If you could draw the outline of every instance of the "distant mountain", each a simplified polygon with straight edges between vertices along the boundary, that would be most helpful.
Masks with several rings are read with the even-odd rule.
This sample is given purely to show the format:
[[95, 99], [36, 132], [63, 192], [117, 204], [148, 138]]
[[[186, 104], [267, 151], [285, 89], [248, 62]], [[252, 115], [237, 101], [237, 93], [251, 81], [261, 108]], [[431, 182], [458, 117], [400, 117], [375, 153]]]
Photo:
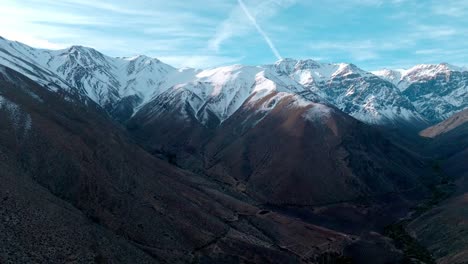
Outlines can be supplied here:
[[[176, 69], [155, 59], [143, 56], [138, 56], [130, 58], [110, 58], [93, 49], [80, 46], [75, 46], [62, 50], [49, 50], [35, 49], [21, 43], [0, 39], [0, 64], [11, 67], [52, 90], [63, 89], [67, 91], [75, 90], [74, 92], [91, 99], [116, 116], [123, 115], [130, 117], [135, 107], [147, 99], [154, 93], [158, 93], [160, 81]], [[130, 109], [126, 108], [129, 103]]]
[[287, 59], [276, 63], [273, 67], [280, 76], [288, 76], [303, 86], [306, 91], [310, 91], [317, 94], [346, 113], [364, 122], [372, 124], [387, 124], [398, 123], [399, 121], [408, 122], [424, 122], [424, 119], [416, 111], [410, 101], [403, 96], [398, 89], [390, 83], [374, 75], [359, 68], [353, 64], [339, 63], [341, 64], [328, 64], [307, 60], [299, 61]]
[[415, 66], [407, 70], [384, 70], [373, 72], [376, 75], [394, 84], [401, 90], [403, 95], [410, 100], [419, 113], [432, 123], [437, 123], [464, 109], [468, 108], [468, 69], [455, 66], [445, 63], [435, 65], [425, 64]]
[[[256, 66], [243, 66], [237, 65], [206, 70], [184, 69], [176, 69], [155, 59], [142, 56], [130, 58], [112, 58], [104, 55], [93, 49], [79, 46], [73, 46], [67, 49], [55, 51], [35, 49], [20, 43], [1, 39], [0, 44], [0, 63], [13, 68], [53, 90], [60, 88], [67, 90], [74, 89], [76, 93], [86, 96], [103, 107], [116, 119], [122, 122], [126, 121], [137, 111], [152, 100], [173, 94], [180, 93], [181, 89], [198, 98], [190, 103], [202, 123], [206, 121], [208, 112], [221, 122], [235, 112], [249, 96], [266, 90], [277, 89], [297, 94], [313, 101], [318, 99], [333, 105], [362, 121], [373, 124], [395, 124], [401, 122], [412, 124], [424, 124], [425, 120], [416, 110], [409, 100], [392, 84], [351, 64], [330, 64], [320, 63], [310, 60], [300, 60], [284, 59], [272, 65]], [[262, 78], [266, 80], [262, 87], [258, 86], [259, 91], [251, 88]]]
[[[195, 117], [202, 123], [206, 123], [209, 117], [215, 118], [215, 123], [220, 123], [227, 119], [249, 99], [258, 100], [272, 92], [283, 92], [297, 95], [310, 102], [321, 102], [335, 106], [345, 112], [365, 122], [373, 124], [392, 124], [400, 122], [424, 123], [424, 119], [418, 114], [410, 102], [391, 84], [350, 64], [321, 64], [314, 61], [298, 61], [288, 59], [280, 61], [273, 65], [256, 66], [248, 66], [236, 65], [200, 71], [193, 71], [187, 70], [181, 73], [181, 78], [172, 78], [168, 83], [162, 82], [163, 87], [172, 87], [158, 96], [153, 97], [148, 105], [169, 105], [164, 101], [168, 98], [177, 98], [176, 94], [185, 93], [191, 95], [186, 98], [187, 102], [176, 101], [177, 104], [188, 104], [192, 110], [196, 113]], [[148, 108], [143, 105], [140, 111], [149, 112]], [[182, 80], [178, 85], [173, 83], [173, 79]], [[151, 113], [159, 113], [158, 109], [152, 109]]]

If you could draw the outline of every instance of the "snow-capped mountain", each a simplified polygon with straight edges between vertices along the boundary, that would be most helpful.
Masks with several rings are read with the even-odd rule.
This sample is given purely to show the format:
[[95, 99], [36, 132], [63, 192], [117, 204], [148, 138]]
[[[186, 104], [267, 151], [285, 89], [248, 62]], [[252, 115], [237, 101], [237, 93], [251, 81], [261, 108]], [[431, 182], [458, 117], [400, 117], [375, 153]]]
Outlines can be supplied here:
[[401, 90], [403, 95], [410, 100], [415, 107], [425, 118], [431, 122], [438, 122], [447, 118], [455, 113], [467, 108], [468, 106], [468, 70], [465, 68], [454, 66], [446, 63], [436, 64], [437, 65], [425, 64], [417, 65], [407, 70], [384, 70], [373, 72], [376, 75], [393, 83]]
[[310, 60], [297, 60], [286, 59], [278, 62], [272, 66], [280, 76], [287, 76], [299, 83], [307, 90], [315, 93], [340, 109], [356, 118], [368, 123], [378, 124], [394, 122], [400, 120], [414, 120], [421, 121], [422, 117], [417, 112], [409, 101], [390, 83], [376, 76], [357, 67], [356, 65], [343, 63], [338, 64], [320, 63]]
[[214, 119], [217, 123], [223, 122], [239, 109], [242, 105], [252, 103], [261, 98], [272, 93], [286, 93], [295, 95], [312, 102], [321, 102], [335, 107], [362, 121], [373, 124], [392, 124], [400, 122], [416, 123], [439, 120], [453, 112], [466, 108], [466, 92], [467, 72], [459, 68], [445, 64], [435, 65], [420, 65], [408, 70], [385, 70], [372, 73], [363, 70], [353, 64], [341, 63], [335, 64], [304, 60], [283, 59], [271, 65], [253, 66], [234, 65], [205, 70], [189, 69], [177, 69], [156, 59], [143, 56], [113, 58], [105, 55], [91, 48], [76, 46], [61, 50], [36, 49], [17, 42], [0, 39], [0, 63], [25, 75], [51, 90], [63, 89], [74, 92], [99, 104], [118, 120], [124, 122], [140, 111], [155, 114], [161, 114], [161, 108], [181, 108], [181, 117], [190, 113], [204, 125]]
[[140, 109], [151, 114], [164, 113], [163, 108], [183, 104], [189, 107], [189, 111], [183, 110], [186, 117], [190, 111], [201, 123], [207, 123], [209, 117], [215, 117], [217, 123], [222, 122], [228, 118], [244, 104], [252, 104], [263, 97], [273, 93], [292, 94], [312, 102], [320, 102], [332, 105], [353, 116], [365, 122], [376, 124], [390, 123], [402, 120], [408, 121], [413, 120], [422, 121], [422, 117], [418, 114], [410, 102], [390, 83], [351, 64], [324, 64], [309, 60], [301, 60], [283, 59], [272, 65], [256, 66], [248, 66], [236, 65], [200, 71], [191, 71], [192, 76], [185, 72], [181, 78], [168, 78], [180, 80], [179, 84], [161, 82], [164, 92], [152, 99], [154, 103]]
[[176, 69], [155, 59], [144, 56], [139, 56], [128, 58], [113, 58], [102, 54], [94, 49], [80, 46], [74, 46], [61, 50], [51, 50], [35, 49], [21, 43], [0, 39], [0, 63], [18, 71], [41, 84], [55, 90], [59, 88], [76, 91], [88, 97], [106, 109], [111, 110], [122, 100], [128, 97], [134, 97], [138, 105], [153, 93], [157, 93], [160, 81], [168, 74]]
[[[193, 116], [203, 123], [207, 123], [209, 118], [215, 118], [217, 123], [224, 121], [237, 111], [243, 104], [251, 104], [269, 94], [280, 92], [292, 94], [301, 93], [309, 99], [315, 101], [319, 100], [316, 95], [306, 95], [307, 91], [302, 85], [288, 78], [282, 78], [278, 76], [267, 67], [253, 66], [235, 65], [200, 71], [181, 72], [177, 75], [167, 79], [161, 83], [161, 88], [165, 91], [158, 96], [153, 97], [152, 101], [157, 103], [150, 104], [156, 108], [149, 110], [153, 113], [163, 113], [161, 107], [167, 108], [169, 104], [173, 107], [183, 104], [189, 107], [189, 112], [193, 113]], [[175, 79], [179, 80], [181, 83], [176, 84], [170, 83]], [[143, 107], [141, 111], [149, 111], [147, 107]], [[185, 109], [184, 111], [185, 117], [189, 114]]]
[[405, 74], [406, 70], [402, 69], [381, 69], [383, 70], [373, 71], [372, 73], [377, 76], [392, 83], [402, 91], [402, 90], [406, 89], [409, 84], [405, 82], [402, 77]]

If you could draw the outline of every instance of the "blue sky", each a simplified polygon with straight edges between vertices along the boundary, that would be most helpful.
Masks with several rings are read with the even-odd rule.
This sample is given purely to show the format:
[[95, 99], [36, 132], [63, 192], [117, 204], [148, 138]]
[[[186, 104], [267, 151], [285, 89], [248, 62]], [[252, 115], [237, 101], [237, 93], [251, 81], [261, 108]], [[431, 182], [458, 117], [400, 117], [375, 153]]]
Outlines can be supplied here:
[[468, 66], [468, 0], [264, 0], [134, 0], [130, 1], [118, 0], [109, 1], [97, 0], [1, 0], [0, 5], [0, 35], [6, 38], [20, 41], [35, 47], [57, 49], [76, 44], [93, 47], [110, 56], [130, 56], [140, 54], [156, 57], [171, 65], [203, 68], [238, 63], [255, 65], [272, 63], [280, 57], [297, 58], [310, 58], [325, 62], [351, 62], [367, 70], [408, 67], [415, 64], [446, 62], [461, 66]]

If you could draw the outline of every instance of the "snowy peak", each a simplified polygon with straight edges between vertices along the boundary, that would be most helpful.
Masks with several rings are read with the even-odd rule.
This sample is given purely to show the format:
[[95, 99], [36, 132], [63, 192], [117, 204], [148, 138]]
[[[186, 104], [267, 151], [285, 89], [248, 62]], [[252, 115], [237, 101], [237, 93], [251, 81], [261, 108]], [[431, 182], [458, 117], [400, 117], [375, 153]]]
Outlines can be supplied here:
[[383, 78], [388, 80], [393, 83], [398, 83], [401, 79], [404, 74], [405, 74], [406, 70], [402, 69], [381, 69], [383, 70], [372, 71], [371, 73], [375, 75]]
[[342, 63], [330, 64], [332, 63], [321, 63], [310, 59], [306, 60], [283, 59], [278, 61], [273, 65], [267, 65], [266, 68], [273, 68], [277, 73], [290, 76], [303, 85], [312, 85], [323, 82], [329, 81], [335, 78], [339, 78], [344, 77], [348, 78], [355, 77], [370, 77], [372, 74], [361, 69], [354, 64]]
[[452, 72], [465, 72], [468, 70], [465, 68], [456, 66], [446, 63], [442, 63], [438, 64], [422, 64], [416, 65], [408, 69], [386, 69], [374, 71], [371, 73], [394, 84], [402, 91], [406, 90], [412, 83], [418, 82], [424, 80], [432, 79], [439, 75], [446, 75]]
[[196, 72], [192, 79], [190, 79], [183, 83], [177, 84], [172, 87], [168, 87], [169, 91], [164, 93], [164, 95], [168, 93], [179, 93], [182, 91], [188, 91], [192, 94], [188, 103], [194, 110], [198, 117], [202, 117], [201, 123], [209, 121], [205, 118], [211, 115], [215, 115], [219, 121], [223, 121], [234, 113], [245, 101], [251, 94], [257, 78], [256, 76], [260, 73], [262, 69], [258, 67], [250, 66], [234, 65]]
[[273, 66], [278, 73], [283, 74], [289, 75], [290, 74], [294, 71], [296, 70], [296, 65], [298, 62], [297, 60], [289, 58], [285, 58], [277, 61]]
[[447, 118], [453, 114], [468, 107], [468, 71], [464, 68], [455, 66], [445, 63], [438, 64], [420, 64], [406, 70], [384, 70], [373, 72], [378, 76], [383, 79], [390, 81], [399, 88], [402, 92], [412, 103], [418, 111], [428, 120], [433, 123], [438, 122]]
[[[0, 45], [4, 50], [0, 50], [0, 62], [22, 73], [44, 85], [53, 82], [61, 88], [66, 90], [75, 89], [107, 109], [111, 109], [121, 100], [129, 96], [137, 96], [140, 103], [147, 99], [158, 89], [159, 82], [169, 73], [176, 69], [156, 59], [145, 56], [138, 56], [131, 58], [115, 58], [107, 56], [92, 48], [77, 45], [61, 50], [49, 50], [35, 49], [20, 43], [2, 39]], [[34, 77], [31, 72], [36, 73]], [[39, 73], [43, 71], [47, 73]]]
[[160, 60], [143, 55], [138, 55], [138, 56], [123, 58], [124, 64], [126, 64], [127, 72], [128, 75], [137, 74], [147, 69], [148, 72], [158, 71], [163, 73], [167, 73], [176, 69], [169, 65], [162, 63]]
[[[171, 86], [164, 83], [161, 96], [155, 96], [151, 101], [157, 101], [163, 98], [182, 98], [174, 94], [188, 93], [186, 105], [191, 105], [189, 106], [203, 124], [209, 120], [204, 117], [215, 116], [221, 122], [227, 119], [245, 103], [252, 104], [272, 94], [296, 95], [310, 102], [322, 102], [333, 105], [345, 112], [365, 122], [372, 123], [385, 123], [392, 122], [396, 119], [409, 120], [422, 120], [409, 101], [401, 95], [396, 87], [370, 73], [364, 71], [353, 64], [342, 63], [338, 64], [327, 64], [309, 60], [283, 59], [272, 65], [258, 66], [249, 66], [235, 65], [194, 72], [192, 76], [185, 75], [177, 79], [177, 74], [168, 79], [176, 79], [180, 81]], [[156, 109], [147, 110], [143, 106], [142, 111], [156, 112]], [[150, 105], [159, 105], [155, 102]]]
[[359, 68], [355, 65], [353, 64], [341, 63], [334, 66], [338, 66], [337, 70], [332, 74], [332, 77], [343, 76], [348, 76], [352, 75], [358, 77], [370, 77], [370, 74], [367, 72]]
[[440, 74], [448, 74], [451, 72], [460, 72], [464, 71], [463, 68], [451, 65], [447, 63], [442, 63], [438, 64], [423, 64], [417, 65], [405, 71], [402, 77], [403, 80], [406, 79], [410, 82], [413, 81], [417, 81], [424, 78], [433, 78]]
[[53, 51], [47, 52], [50, 54], [50, 58], [48, 64], [53, 60], [60, 58], [64, 61], [57, 60], [58, 63], [62, 63], [66, 60], [73, 64], [74, 63], [78, 64], [82, 67], [87, 68], [93, 68], [101, 66], [112, 67], [110, 60], [112, 59], [106, 56], [94, 49], [77, 45], [63, 50]]
[[456, 66], [446, 63], [442, 63], [438, 64], [423, 64], [417, 65], [413, 67], [408, 70], [407, 74], [409, 74], [413, 72], [419, 72], [422, 74], [428, 74], [426, 75], [441, 73], [439, 72], [459, 71], [463, 71], [465, 70], [461, 67]]

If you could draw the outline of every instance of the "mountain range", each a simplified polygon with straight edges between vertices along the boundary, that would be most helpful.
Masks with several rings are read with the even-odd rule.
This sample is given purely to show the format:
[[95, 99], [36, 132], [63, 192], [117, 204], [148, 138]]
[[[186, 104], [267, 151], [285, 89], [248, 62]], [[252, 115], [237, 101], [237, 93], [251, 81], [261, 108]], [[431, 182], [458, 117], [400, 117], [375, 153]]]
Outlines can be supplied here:
[[[418, 65], [408, 70], [384, 70], [371, 73], [363, 70], [352, 64], [342, 63], [334, 64], [305, 60], [283, 59], [271, 65], [253, 66], [236, 65], [205, 70], [189, 69], [177, 69], [158, 60], [144, 56], [125, 58], [114, 58], [104, 55], [93, 49], [80, 46], [73, 46], [67, 49], [51, 51], [31, 48], [21, 43], [0, 39], [0, 60], [2, 64], [18, 71], [53, 90], [60, 88], [70, 90], [89, 98], [101, 106], [119, 120], [126, 121], [147, 105], [169, 98], [174, 98], [183, 93], [190, 95], [186, 100], [201, 123], [206, 123], [209, 115], [219, 123], [227, 119], [249, 99], [257, 99], [274, 92], [281, 92], [298, 95], [308, 101], [319, 102], [334, 106], [346, 113], [366, 123], [382, 125], [403, 122], [414, 124], [434, 124], [467, 107], [467, 94], [468, 70], [446, 64], [434, 65]], [[432, 91], [430, 87], [435, 87], [437, 92]]]
[[[73, 263], [370, 263], [433, 263], [434, 259], [460, 261], [456, 254], [468, 251], [457, 229], [450, 233], [454, 246], [445, 253], [438, 252], [442, 244], [431, 242], [429, 225], [442, 224], [438, 216], [452, 215], [463, 200], [447, 201], [452, 209], [441, 212], [436, 202], [421, 215], [413, 215], [414, 209], [432, 197], [436, 191], [454, 181], [463, 181], [466, 156], [466, 117], [468, 70], [446, 64], [418, 65], [408, 70], [386, 70], [369, 72], [349, 63], [323, 63], [311, 60], [282, 59], [273, 64], [256, 66], [236, 65], [207, 69], [175, 68], [156, 59], [144, 56], [113, 58], [91, 48], [76, 46], [61, 50], [36, 49], [21, 43], [0, 38], [0, 181], [0, 239], [9, 242], [0, 244], [0, 262]], [[408, 222], [407, 229], [424, 247], [417, 255], [384, 230], [402, 219]], [[464, 193], [464, 187], [458, 187], [457, 193]]]

